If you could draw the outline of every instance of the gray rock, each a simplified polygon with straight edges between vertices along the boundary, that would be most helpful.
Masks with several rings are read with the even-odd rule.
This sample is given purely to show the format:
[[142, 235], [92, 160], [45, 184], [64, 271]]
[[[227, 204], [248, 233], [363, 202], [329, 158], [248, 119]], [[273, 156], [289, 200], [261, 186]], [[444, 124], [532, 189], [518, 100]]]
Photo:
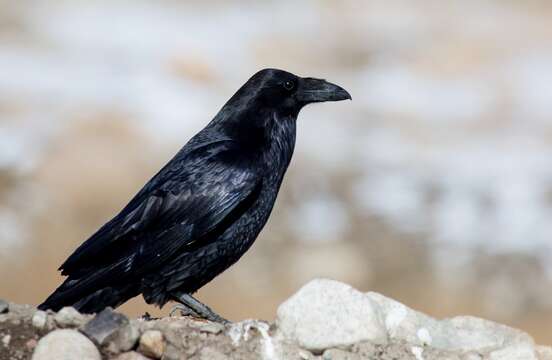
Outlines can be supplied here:
[[64, 307], [60, 310], [54, 315], [54, 319], [56, 323], [59, 327], [79, 327], [84, 323], [86, 319], [84, 315], [80, 314], [77, 310], [72, 307]]
[[77, 331], [68, 329], [60, 329], [52, 332], [40, 339], [36, 347], [32, 356], [32, 360], [72, 360], [76, 359], [81, 360], [101, 360], [100, 352], [90, 340]]
[[110, 308], [106, 308], [89, 321], [87, 322], [82, 331], [85, 334], [95, 342], [101, 345], [105, 343], [107, 339], [115, 333], [120, 327], [128, 324], [129, 322], [127, 317], [119, 313], [115, 312]]
[[7, 313], [9, 310], [9, 303], [6, 301], [2, 299], [0, 299], [0, 314]]
[[160, 359], [164, 352], [165, 346], [163, 335], [160, 331], [156, 330], [149, 330], [145, 332], [140, 338], [138, 350], [140, 352], [144, 355], [156, 359]]
[[33, 327], [39, 330], [41, 330], [45, 328], [47, 323], [47, 316], [48, 316], [46, 312], [41, 310], [38, 310], [33, 314], [31, 322]]
[[369, 341], [380, 343], [387, 341], [386, 329], [380, 319], [377, 305], [369, 297], [347, 285], [336, 281], [319, 279], [310, 282], [280, 306], [277, 313], [277, 322], [279, 330], [284, 337], [311, 351], [321, 351], [328, 348], [352, 344], [362, 341]]
[[115, 354], [127, 351], [133, 348], [139, 337], [139, 330], [131, 325], [127, 317], [122, 314], [115, 312], [110, 308], [106, 308], [87, 323], [81, 331], [108, 353]]

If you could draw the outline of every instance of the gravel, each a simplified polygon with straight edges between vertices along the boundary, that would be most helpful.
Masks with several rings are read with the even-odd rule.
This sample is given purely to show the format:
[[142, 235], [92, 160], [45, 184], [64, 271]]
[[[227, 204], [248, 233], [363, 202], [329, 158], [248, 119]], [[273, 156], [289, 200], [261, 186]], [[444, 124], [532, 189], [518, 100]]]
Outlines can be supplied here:
[[72, 308], [65, 308], [56, 314], [37, 310], [30, 306], [10, 303], [8, 307], [10, 311], [0, 314], [0, 360], [47, 359], [111, 360], [180, 359], [200, 360], [205, 359], [253, 359], [276, 360], [294, 359], [309, 360], [411, 359], [489, 360], [552, 360], [552, 347], [535, 345], [531, 336], [520, 330], [475, 317], [463, 316], [440, 320], [427, 316], [378, 293], [364, 293], [337, 281], [318, 279], [308, 283], [279, 307], [276, 322], [272, 324], [257, 320], [248, 320], [228, 325], [223, 325], [186, 317], [171, 317], [147, 320], [140, 319], [132, 320], [108, 308], [94, 316], [80, 314]]

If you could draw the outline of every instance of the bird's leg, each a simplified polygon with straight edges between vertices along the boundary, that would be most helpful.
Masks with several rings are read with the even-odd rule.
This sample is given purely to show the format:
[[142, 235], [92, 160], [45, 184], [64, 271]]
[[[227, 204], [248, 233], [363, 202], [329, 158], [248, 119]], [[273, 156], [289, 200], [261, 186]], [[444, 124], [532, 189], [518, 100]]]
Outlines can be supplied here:
[[191, 295], [186, 293], [175, 294], [176, 299], [181, 303], [177, 305], [173, 308], [173, 310], [177, 309], [182, 310], [193, 316], [224, 324], [230, 323], [229, 321], [217, 314], [206, 305], [202, 303]]

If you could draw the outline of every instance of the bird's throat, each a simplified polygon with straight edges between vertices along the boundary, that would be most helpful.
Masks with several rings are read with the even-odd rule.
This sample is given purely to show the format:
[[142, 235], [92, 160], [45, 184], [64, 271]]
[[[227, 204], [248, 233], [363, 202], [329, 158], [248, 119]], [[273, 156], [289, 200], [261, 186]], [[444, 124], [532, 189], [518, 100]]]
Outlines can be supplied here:
[[267, 127], [269, 131], [267, 138], [268, 139], [265, 150], [263, 152], [263, 162], [267, 167], [267, 171], [277, 171], [281, 177], [283, 175], [288, 166], [293, 154], [296, 138], [296, 117], [290, 116], [283, 116], [273, 112], [272, 117], [271, 126]]

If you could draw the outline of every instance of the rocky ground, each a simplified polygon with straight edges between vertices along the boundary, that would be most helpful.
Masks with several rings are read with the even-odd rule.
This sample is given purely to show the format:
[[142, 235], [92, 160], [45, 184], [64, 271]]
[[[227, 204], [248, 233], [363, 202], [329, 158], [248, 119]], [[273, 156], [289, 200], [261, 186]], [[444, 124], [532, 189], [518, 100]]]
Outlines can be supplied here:
[[313, 280], [279, 307], [276, 321], [272, 324], [258, 320], [251, 320], [225, 325], [184, 317], [170, 317], [159, 319], [129, 319], [120, 313], [107, 309], [96, 315], [82, 315], [72, 308], [65, 308], [56, 313], [39, 311], [32, 307], [0, 301], [0, 360], [14, 359], [55, 360], [71, 359], [88, 360], [111, 359], [123, 360], [158, 359], [301, 359], [341, 360], [348, 359], [403, 359], [426, 360], [436, 359], [481, 360], [552, 360], [552, 347], [535, 345], [531, 336], [519, 330], [479, 318], [463, 316], [440, 320], [432, 318], [376, 293], [362, 293], [345, 284], [330, 280]]

